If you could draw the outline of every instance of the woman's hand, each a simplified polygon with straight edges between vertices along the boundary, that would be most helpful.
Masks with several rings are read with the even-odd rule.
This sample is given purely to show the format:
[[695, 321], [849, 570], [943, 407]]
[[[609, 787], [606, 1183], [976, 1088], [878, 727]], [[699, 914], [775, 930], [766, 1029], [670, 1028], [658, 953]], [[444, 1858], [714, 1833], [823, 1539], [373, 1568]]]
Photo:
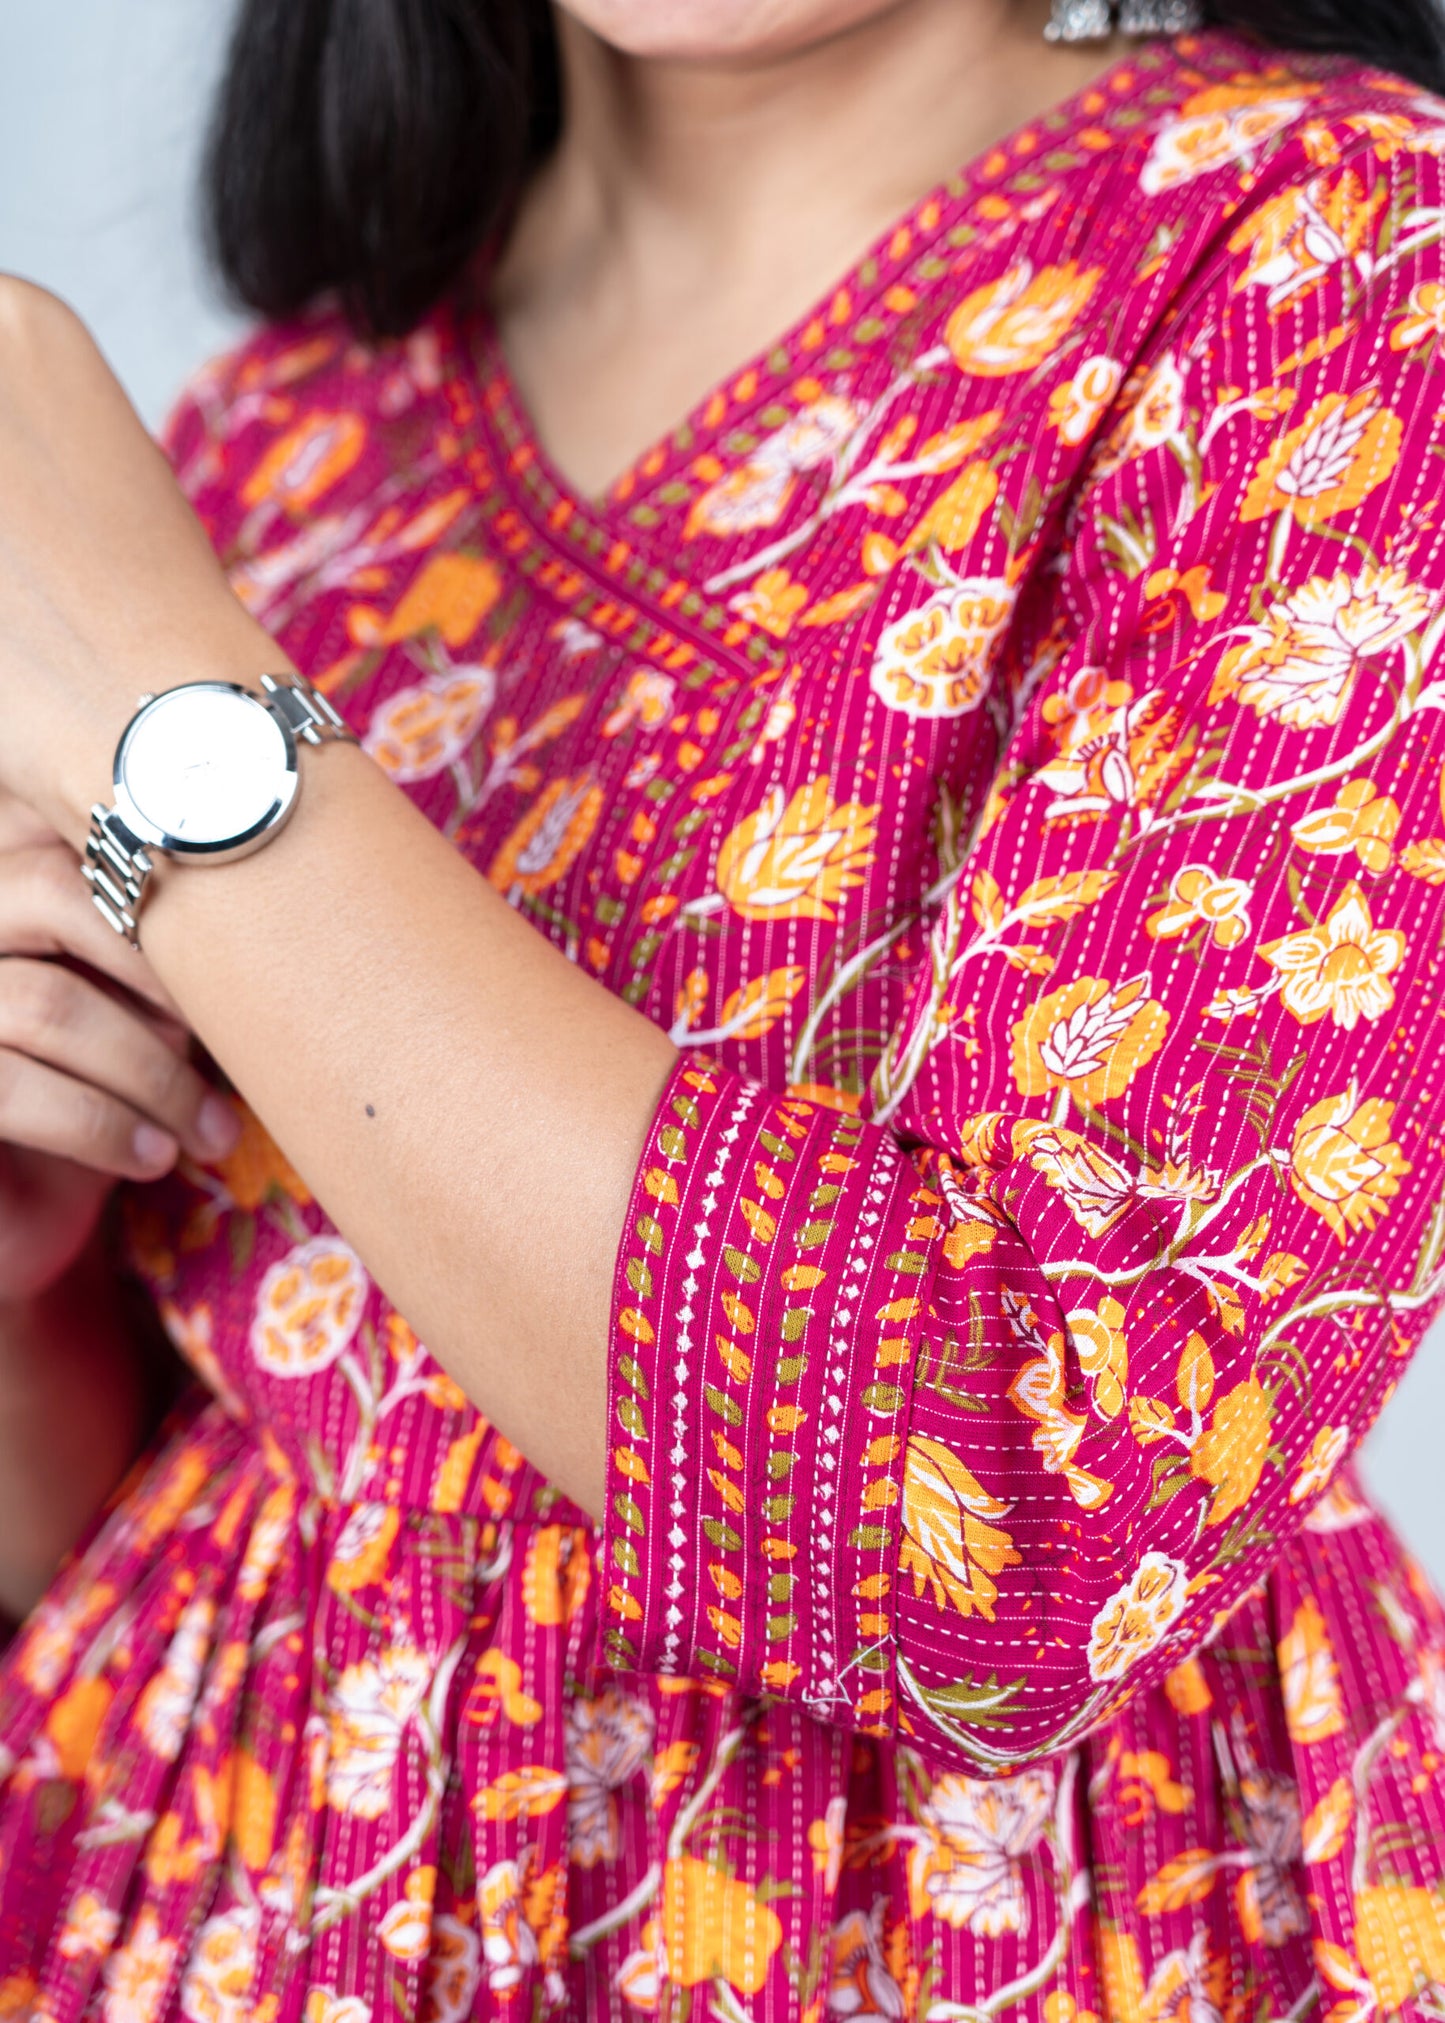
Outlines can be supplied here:
[[0, 788], [0, 1303], [33, 1298], [53, 1286], [83, 1252], [117, 1178], [155, 1178], [173, 1166], [180, 1146], [204, 1161], [223, 1156], [238, 1136], [236, 1114], [188, 1062], [189, 1031], [143, 957], [113, 932], [93, 905], [73, 850], [21, 802]]
[[0, 274], [0, 643], [0, 784], [29, 803], [74, 846], [82, 845], [91, 803], [106, 795], [115, 745], [141, 694], [199, 677], [254, 681], [284, 658], [241, 606], [158, 446], [151, 440], [84, 324], [56, 297], [23, 281]]

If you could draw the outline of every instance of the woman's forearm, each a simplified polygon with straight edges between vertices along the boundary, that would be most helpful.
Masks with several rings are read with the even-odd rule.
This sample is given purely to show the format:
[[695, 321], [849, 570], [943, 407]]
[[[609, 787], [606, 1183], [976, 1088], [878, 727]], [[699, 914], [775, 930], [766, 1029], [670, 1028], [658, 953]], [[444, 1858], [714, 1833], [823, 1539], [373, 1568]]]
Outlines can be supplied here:
[[[630, 1191], [656, 1103], [678, 1056], [664, 1032], [572, 963], [526, 922], [363, 751], [337, 744], [304, 754], [300, 805], [282, 833], [252, 857], [213, 869], [161, 863], [141, 923], [145, 954], [192, 1028], [258, 1115], [388, 1297], [476, 1405], [559, 1488], [593, 1516], [601, 1512], [605, 1471], [608, 1328], [614, 1266]], [[251, 683], [284, 660], [244, 613], [235, 647], [211, 649], [229, 677]], [[97, 742], [88, 766], [69, 764], [75, 793], [56, 815], [79, 839], [105, 756]], [[116, 729], [134, 699], [116, 689]]]
[[117, 1278], [98, 1240], [52, 1289], [30, 1300], [0, 1305], [0, 1614], [22, 1619], [42, 1595], [61, 1560], [137, 1454], [148, 1429], [153, 1400], [148, 1353], [129, 1323]]

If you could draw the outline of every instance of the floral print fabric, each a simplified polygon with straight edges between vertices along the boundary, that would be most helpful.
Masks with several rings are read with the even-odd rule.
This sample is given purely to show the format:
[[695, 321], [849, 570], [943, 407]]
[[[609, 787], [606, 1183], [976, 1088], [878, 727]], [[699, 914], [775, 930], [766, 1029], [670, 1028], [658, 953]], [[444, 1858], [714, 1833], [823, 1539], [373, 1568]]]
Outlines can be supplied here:
[[[652, 1123], [616, 1263], [605, 1522], [595, 1532], [438, 1368], [254, 1117], [230, 1160], [126, 1192], [129, 1255], [198, 1381], [17, 1637], [0, 1672], [0, 2013], [115, 2023], [373, 2023], [492, 2016], [1246, 2022], [1319, 2013], [1338, 2023], [1445, 2010], [1445, 1617], [1423, 1578], [1358, 1492], [1349, 1461], [1445, 1293], [1437, 984], [1445, 919], [1441, 346], [1445, 331], [1445, 105], [1349, 64], [1282, 59], [1214, 33], [1153, 46], [929, 195], [796, 327], [590, 504], [572, 495], [529, 430], [486, 317], [454, 304], [397, 346], [365, 349], [328, 313], [259, 336], [196, 381], [171, 424], [169, 449], [242, 597], [355, 724], [376, 760], [539, 932], [670, 1032], [681, 1055]], [[567, 1234], [565, 1169], [537, 1259]]]

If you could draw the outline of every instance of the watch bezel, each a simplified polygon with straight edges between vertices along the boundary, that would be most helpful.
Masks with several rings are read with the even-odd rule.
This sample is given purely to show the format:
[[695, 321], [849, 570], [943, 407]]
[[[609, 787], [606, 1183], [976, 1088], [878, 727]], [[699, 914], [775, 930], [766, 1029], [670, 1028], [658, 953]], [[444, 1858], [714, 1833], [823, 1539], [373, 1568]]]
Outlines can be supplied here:
[[[112, 771], [114, 811], [145, 847], [174, 858], [221, 863], [249, 854], [285, 823], [296, 805], [299, 781], [297, 740], [285, 718], [262, 697], [238, 682], [213, 680], [177, 684], [148, 698], [130, 719], [117, 745]], [[189, 691], [220, 693], [240, 698], [266, 714], [280, 736], [284, 755], [274, 798], [264, 812], [243, 831], [210, 841], [198, 841], [170, 834], [136, 804], [126, 786], [126, 761], [148, 720], [163, 706], [175, 707], [174, 697]]]

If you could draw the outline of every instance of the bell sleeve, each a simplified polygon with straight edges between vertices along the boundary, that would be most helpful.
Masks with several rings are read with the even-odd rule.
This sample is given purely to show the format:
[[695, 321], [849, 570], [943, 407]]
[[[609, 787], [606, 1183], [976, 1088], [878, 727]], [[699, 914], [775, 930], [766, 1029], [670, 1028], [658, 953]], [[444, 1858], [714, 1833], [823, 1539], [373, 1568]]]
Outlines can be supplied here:
[[1282, 1551], [1380, 1410], [1445, 1290], [1441, 953], [1445, 924], [1442, 452], [1445, 190], [1439, 160], [1360, 146], [1322, 176], [1370, 225], [1351, 250], [1286, 232], [1285, 209], [1241, 224], [1171, 334], [1134, 376], [1062, 534], [1057, 665], [1015, 719], [983, 820], [931, 913], [911, 997], [854, 1112], [756, 1081], [715, 1057], [684, 1050], [655, 1113], [616, 1260], [602, 1565], [604, 1657], [617, 1668], [713, 1677], [987, 1775], [1069, 1745], [1209, 1639]]

